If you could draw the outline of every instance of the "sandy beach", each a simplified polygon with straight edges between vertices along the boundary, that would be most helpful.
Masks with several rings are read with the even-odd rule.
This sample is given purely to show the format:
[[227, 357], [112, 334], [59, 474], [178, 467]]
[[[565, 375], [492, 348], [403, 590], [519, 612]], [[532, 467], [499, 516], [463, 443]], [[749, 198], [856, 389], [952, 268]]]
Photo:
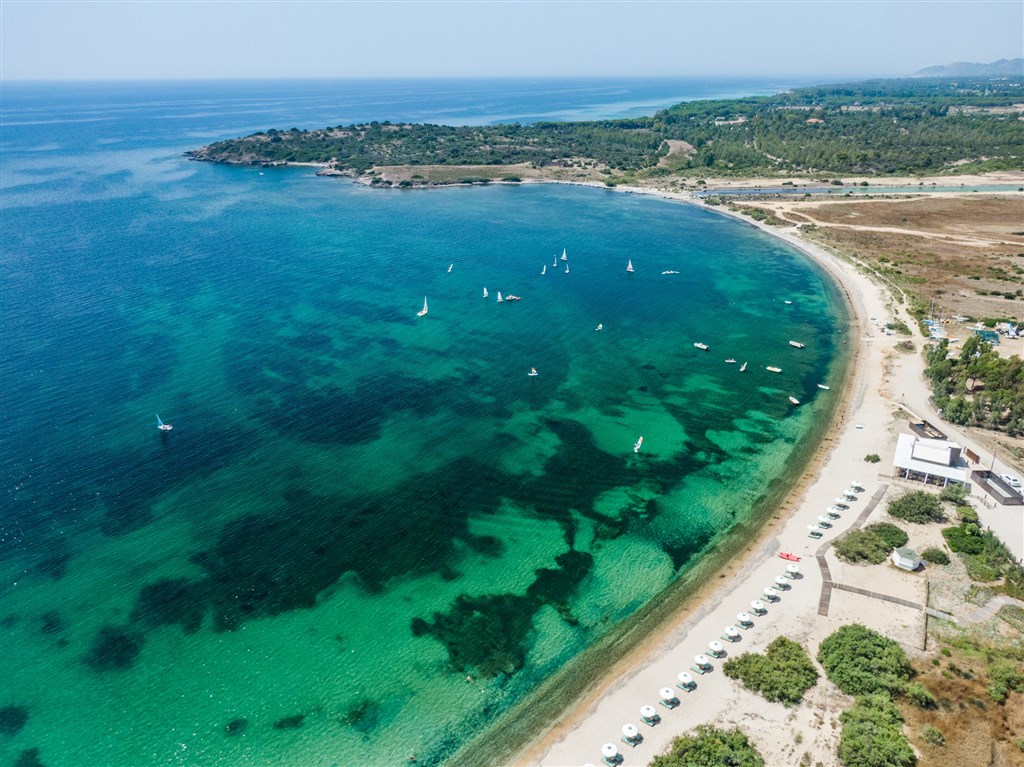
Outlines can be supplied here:
[[[511, 760], [513, 764], [554, 766], [602, 763], [602, 744], [613, 743], [624, 758], [623, 765], [646, 765], [676, 737], [701, 724], [742, 728], [771, 765], [792, 765], [809, 755], [809, 763], [835, 764], [839, 730], [838, 714], [851, 702], [823, 678], [798, 707], [788, 709], [748, 691], [721, 672], [726, 657], [763, 649], [780, 634], [800, 642], [814, 657], [821, 641], [841, 625], [859, 621], [904, 644], [910, 654], [925, 648], [926, 633], [927, 576], [886, 566], [860, 567], [842, 564], [830, 549], [830, 542], [851, 528], [883, 518], [886, 501], [911, 486], [890, 476], [897, 433], [905, 431], [908, 417], [937, 420], [928, 403], [921, 354], [902, 354], [894, 348], [901, 337], [884, 333], [884, 324], [898, 318], [916, 327], [885, 290], [853, 265], [798, 237], [795, 230], [770, 227], [720, 209], [796, 246], [834, 277], [846, 297], [853, 319], [847, 336], [858, 348], [844, 390], [827, 393], [843, 399], [830, 431], [774, 519], [750, 548], [721, 574], [718, 584], [681, 610], [672, 621], [626, 657], [564, 715]], [[800, 575], [745, 629], [736, 643], [723, 640], [724, 628], [737, 625], [738, 612], [752, 613], [751, 601], [764, 599], [763, 591], [785, 573], [788, 562], [777, 555], [788, 551], [800, 556]], [[810, 537], [808, 528], [854, 480], [865, 488], [818, 541]], [[1024, 541], [1022, 514], [1003, 515], [976, 502], [983, 521], [1006, 541]], [[712, 662], [713, 670], [700, 676], [691, 671], [695, 655], [708, 652], [711, 640], [723, 643], [727, 655]], [[938, 527], [911, 526], [909, 545], [919, 550], [941, 542]], [[635, 747], [622, 741], [622, 728], [626, 723], [636, 725], [644, 739]], [[652, 727], [640, 721], [640, 707], [654, 705], [662, 720]], [[659, 702], [661, 688], [674, 687], [681, 704], [671, 709]], [[676, 687], [679, 672], [691, 672], [698, 686], [688, 693]], [[878, 464], [867, 464], [863, 458], [873, 452], [882, 457]], [[960, 432], [950, 429], [950, 438], [970, 445]], [[917, 608], [884, 600], [882, 596], [916, 603]], [[684, 194], [660, 193], [667, 198], [688, 199]], [[870, 595], [845, 590], [847, 586], [874, 593]], [[653, 193], [640, 188], [621, 191]]]

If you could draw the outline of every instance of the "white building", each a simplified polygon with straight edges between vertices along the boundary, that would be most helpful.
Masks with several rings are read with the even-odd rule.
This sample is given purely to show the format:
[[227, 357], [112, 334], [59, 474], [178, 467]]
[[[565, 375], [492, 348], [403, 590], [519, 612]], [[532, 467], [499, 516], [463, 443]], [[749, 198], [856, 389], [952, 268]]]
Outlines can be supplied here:
[[904, 547], [894, 549], [891, 555], [891, 560], [896, 567], [909, 571], [914, 571], [919, 568], [921, 564], [921, 560], [917, 553], [912, 549]]
[[898, 440], [895, 455], [893, 461], [894, 475], [907, 479], [940, 484], [944, 486], [951, 482], [967, 484], [969, 475], [968, 463], [961, 454], [962, 450], [960, 445], [952, 441], [933, 439], [924, 439], [908, 434], [900, 434]]

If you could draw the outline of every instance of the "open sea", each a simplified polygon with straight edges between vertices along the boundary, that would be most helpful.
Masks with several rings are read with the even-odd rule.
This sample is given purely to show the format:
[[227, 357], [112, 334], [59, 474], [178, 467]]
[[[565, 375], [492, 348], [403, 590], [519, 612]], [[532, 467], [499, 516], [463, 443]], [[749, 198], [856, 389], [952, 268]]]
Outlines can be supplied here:
[[[804, 256], [767, 235], [701, 207], [597, 189], [552, 185], [398, 191], [315, 177], [311, 168], [260, 170], [188, 162], [181, 153], [212, 141], [270, 128], [319, 127], [378, 118], [458, 124], [631, 116], [687, 99], [767, 93], [807, 83], [758, 81], [396, 80], [386, 81], [4, 84], [0, 101], [0, 397], [0, 765], [356, 765], [444, 764], [469, 742], [500, 761], [541, 715], [550, 716], [610, 661], [599, 648], [699, 586], [699, 567], [751, 535], [820, 437], [837, 395], [816, 387], [842, 378], [847, 320], [837, 289]], [[497, 304], [498, 291], [523, 300]], [[157, 430], [156, 413], [174, 430]]]

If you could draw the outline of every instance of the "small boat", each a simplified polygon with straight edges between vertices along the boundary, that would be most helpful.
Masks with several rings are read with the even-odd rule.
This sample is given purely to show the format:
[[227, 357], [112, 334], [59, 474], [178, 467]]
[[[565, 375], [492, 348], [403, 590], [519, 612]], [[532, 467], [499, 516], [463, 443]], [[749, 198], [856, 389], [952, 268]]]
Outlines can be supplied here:
[[801, 403], [794, 397], [789, 395], [788, 399], [792, 405], [798, 405]]
[[561, 260], [563, 261], [567, 261], [567, 254], [566, 249], [563, 249], [563, 253], [561, 256]]
[[569, 272], [569, 268], [568, 264], [566, 264], [565, 273], [568, 274]]
[[787, 305], [791, 305], [793, 302], [790, 300], [786, 300], [783, 302]]
[[830, 390], [830, 387], [826, 385], [822, 384], [817, 384], [817, 388], [824, 390]]
[[747, 366], [747, 362], [745, 361], [741, 366], [739, 370], [739, 372], [743, 372], [746, 370]]
[[772, 366], [767, 366], [766, 369], [767, 371], [775, 373], [780, 373], [782, 372], [781, 368], [776, 367]]
[[417, 312], [417, 316], [420, 317], [425, 316], [428, 312], [427, 299], [425, 296], [424, 300], [424, 304], [421, 311]]
[[505, 295], [505, 301], [507, 302], [511, 302], [520, 301], [521, 297], [510, 294]]
[[534, 377], [538, 375], [536, 368], [532, 367], [531, 367], [530, 371], [527, 376]]
[[553, 259], [553, 268], [557, 267], [558, 261], [557, 254], [556, 254]]
[[157, 427], [160, 431], [164, 432], [168, 432], [172, 430], [172, 425], [164, 423], [161, 419], [157, 413], [156, 416]]
[[797, 562], [801, 561], [801, 557], [795, 554], [788, 552], [779, 552], [779, 557], [790, 561]]
[[497, 302], [503, 302], [503, 299], [501, 294], [500, 291], [497, 294]]
[[705, 344], [700, 342], [696, 342], [692, 345], [696, 348], [701, 350], [708, 351], [709, 347]]
[[795, 341], [791, 340], [787, 343], [795, 348], [801, 349], [805, 347], [805, 344]]
[[483, 298], [487, 298], [489, 294], [488, 295], [488, 291], [485, 286], [483, 289]]
[[669, 275], [680, 274], [680, 272], [675, 270], [667, 270], [660, 273], [663, 275]]
[[630, 259], [628, 262], [626, 269], [627, 272], [632, 273], [635, 271]]
[[452, 269], [454, 265], [455, 264], [451, 263], [448, 268], [446, 272], [451, 273]]
[[541, 276], [542, 274], [542, 276], [546, 274], [546, 264], [544, 264], [542, 268]]
[[601, 331], [603, 328], [603, 324], [601, 323], [599, 323], [595, 329], [597, 331]]
[[725, 362], [728, 364], [735, 364], [736, 362], [736, 360], [732, 358], [730, 358], [725, 360]]
[[638, 453], [640, 448], [641, 448], [643, 441], [643, 436], [640, 436], [636, 443], [634, 445], [634, 453]]

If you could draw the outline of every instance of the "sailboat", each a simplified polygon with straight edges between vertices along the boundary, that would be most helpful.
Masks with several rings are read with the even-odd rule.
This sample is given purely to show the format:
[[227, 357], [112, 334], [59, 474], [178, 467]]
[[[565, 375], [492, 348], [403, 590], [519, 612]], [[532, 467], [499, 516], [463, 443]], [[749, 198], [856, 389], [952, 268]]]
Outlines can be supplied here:
[[499, 291], [497, 295], [497, 302], [503, 302], [503, 299], [501, 294], [500, 291]]
[[542, 276], [546, 274], [546, 264], [544, 264], [542, 268], [541, 276], [542, 274]]
[[421, 311], [417, 312], [417, 316], [420, 317], [425, 316], [428, 312], [427, 299], [425, 296], [424, 300], [424, 304]]
[[450, 273], [451, 273], [452, 269], [454, 265], [455, 264], [451, 263], [448, 268], [447, 272]]
[[603, 328], [603, 324], [601, 323], [599, 323], [595, 329], [597, 331], [601, 331]]
[[483, 298], [487, 298], [488, 296], [489, 295], [486, 287], [484, 287], [483, 290]]
[[635, 271], [630, 259], [628, 262], [626, 269], [627, 272], [632, 273]]
[[169, 424], [165, 424], [161, 419], [158, 414], [154, 414], [156, 415], [157, 428], [163, 432], [167, 432], [171, 431], [173, 427]]
[[569, 266], [570, 265], [566, 264], [565, 273], [568, 274], [569, 272]]
[[553, 258], [553, 268], [557, 267], [558, 262], [557, 253]]
[[739, 370], [739, 372], [743, 372], [745, 371], [747, 366], [747, 362], [745, 361], [741, 366]]
[[538, 375], [538, 374], [535, 367], [531, 367], [530, 371], [528, 375], [531, 377], [534, 377]]
[[634, 445], [634, 453], [638, 453], [641, 446], [642, 446], [643, 440], [643, 436], [640, 436], [636, 443]]
[[567, 254], [566, 249], [563, 249], [563, 253], [561, 257], [562, 262], [563, 261], [567, 261]]

